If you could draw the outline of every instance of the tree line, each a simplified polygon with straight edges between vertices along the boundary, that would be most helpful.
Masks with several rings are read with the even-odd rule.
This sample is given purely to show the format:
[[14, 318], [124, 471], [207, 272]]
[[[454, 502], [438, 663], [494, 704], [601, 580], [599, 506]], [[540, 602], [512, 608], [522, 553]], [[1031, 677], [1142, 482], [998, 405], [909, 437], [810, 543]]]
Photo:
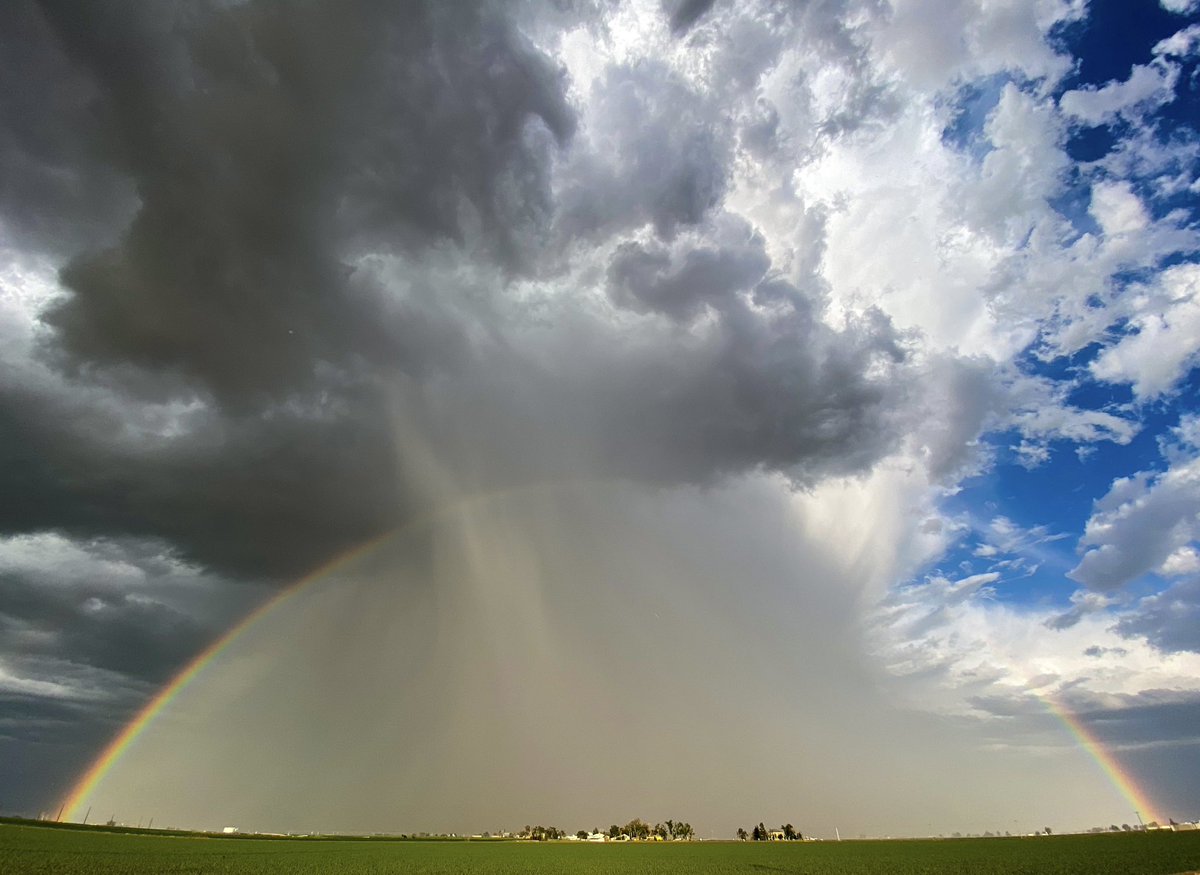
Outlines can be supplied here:
[[523, 830], [518, 836], [519, 838], [530, 839], [538, 841], [555, 840], [565, 838], [567, 834], [562, 830], [553, 826], [546, 826], [538, 825], [533, 827], [526, 825]]
[[[649, 840], [652, 836], [664, 840], [691, 840], [695, 834], [691, 825], [683, 821], [668, 820], [651, 825], [639, 818], [635, 818], [623, 826], [612, 824], [606, 832], [597, 827], [591, 832], [605, 834], [611, 839], [617, 839], [624, 836], [634, 840]], [[519, 838], [541, 841], [567, 838], [567, 832], [552, 826], [527, 826], [518, 834]], [[590, 836], [586, 830], [579, 830], [575, 835], [577, 839], [586, 840]]]
[[[761, 822], [754, 826], [752, 832], [747, 832], [745, 828], [739, 827], [736, 834], [738, 839], [742, 841], [750, 840], [759, 841], [769, 841], [771, 831]], [[788, 841], [803, 840], [803, 836], [792, 824], [788, 823], [780, 826], [778, 831], [783, 833], [783, 838]]]
[[[691, 840], [694, 836], [694, 830], [688, 822], [669, 820], [651, 825], [639, 818], [635, 818], [623, 826], [612, 824], [607, 831], [609, 839], [616, 839], [623, 835], [631, 839], [642, 840], [648, 840], [653, 836], [663, 840]], [[601, 832], [598, 828], [593, 832]]]

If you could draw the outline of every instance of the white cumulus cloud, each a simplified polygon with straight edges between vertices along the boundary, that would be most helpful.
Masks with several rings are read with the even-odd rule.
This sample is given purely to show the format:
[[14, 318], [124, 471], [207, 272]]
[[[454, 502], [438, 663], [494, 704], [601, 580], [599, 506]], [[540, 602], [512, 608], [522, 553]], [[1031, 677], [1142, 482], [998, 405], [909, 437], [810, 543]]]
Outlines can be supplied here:
[[1066, 92], [1060, 99], [1060, 106], [1064, 113], [1085, 124], [1093, 126], [1110, 123], [1120, 115], [1136, 116], [1173, 101], [1179, 73], [1178, 66], [1160, 61], [1154, 63], [1134, 66], [1128, 79], [1122, 82], [1112, 81], [1101, 87], [1087, 87]]
[[1168, 268], [1158, 278], [1157, 283], [1133, 299], [1136, 310], [1130, 321], [1131, 332], [1106, 349], [1091, 365], [1091, 373], [1100, 380], [1130, 383], [1139, 398], [1155, 398], [1171, 390], [1200, 360], [1200, 264], [1185, 263]]

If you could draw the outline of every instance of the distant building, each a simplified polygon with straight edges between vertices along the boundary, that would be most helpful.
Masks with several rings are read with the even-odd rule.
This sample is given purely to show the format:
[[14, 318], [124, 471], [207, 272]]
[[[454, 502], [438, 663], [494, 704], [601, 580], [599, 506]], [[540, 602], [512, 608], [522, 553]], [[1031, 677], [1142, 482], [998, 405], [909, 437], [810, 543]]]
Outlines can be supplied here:
[[222, 831], [225, 834], [235, 834], [239, 832], [239, 828], [235, 826], [225, 826]]
[[608, 836], [604, 833], [600, 832], [589, 833], [587, 839], [588, 841], [597, 842], [604, 842], [608, 840]]
[[786, 839], [785, 832], [782, 830], [770, 830], [767, 835], [768, 841], [782, 841]]

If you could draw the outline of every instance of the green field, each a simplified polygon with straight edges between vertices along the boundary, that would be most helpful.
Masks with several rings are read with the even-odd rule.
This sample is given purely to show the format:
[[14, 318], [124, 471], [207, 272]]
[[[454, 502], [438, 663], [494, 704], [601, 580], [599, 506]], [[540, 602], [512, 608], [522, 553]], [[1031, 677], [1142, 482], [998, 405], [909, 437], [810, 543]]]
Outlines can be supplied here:
[[549, 875], [556, 873], [675, 875], [730, 875], [734, 873], [810, 873], [814, 875], [919, 875], [1025, 873], [1043, 875], [1167, 875], [1200, 868], [1200, 832], [979, 839], [797, 843], [733, 843], [603, 844], [464, 841], [460, 842], [226, 839], [213, 837], [145, 835], [0, 824], [0, 873], [7, 875], [132, 873], [213, 873], [217, 875], [284, 873], [415, 873], [419, 875], [460, 875], [478, 873]]

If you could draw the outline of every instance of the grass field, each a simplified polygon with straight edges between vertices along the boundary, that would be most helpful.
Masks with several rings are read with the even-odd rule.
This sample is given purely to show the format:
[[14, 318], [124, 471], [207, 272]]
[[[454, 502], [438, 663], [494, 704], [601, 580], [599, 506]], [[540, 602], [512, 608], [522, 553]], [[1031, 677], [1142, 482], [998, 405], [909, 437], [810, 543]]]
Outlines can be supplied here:
[[1200, 832], [1015, 838], [824, 843], [712, 843], [614, 844], [502, 842], [451, 842], [266, 840], [139, 835], [0, 824], [0, 874], [25, 875], [192, 873], [196, 875], [273, 875], [285, 873], [464, 875], [479, 873], [549, 875], [553, 873], [675, 875], [731, 875], [735, 873], [810, 873], [814, 875], [922, 875], [1026, 873], [1041, 875], [1164, 875], [1200, 869]]

